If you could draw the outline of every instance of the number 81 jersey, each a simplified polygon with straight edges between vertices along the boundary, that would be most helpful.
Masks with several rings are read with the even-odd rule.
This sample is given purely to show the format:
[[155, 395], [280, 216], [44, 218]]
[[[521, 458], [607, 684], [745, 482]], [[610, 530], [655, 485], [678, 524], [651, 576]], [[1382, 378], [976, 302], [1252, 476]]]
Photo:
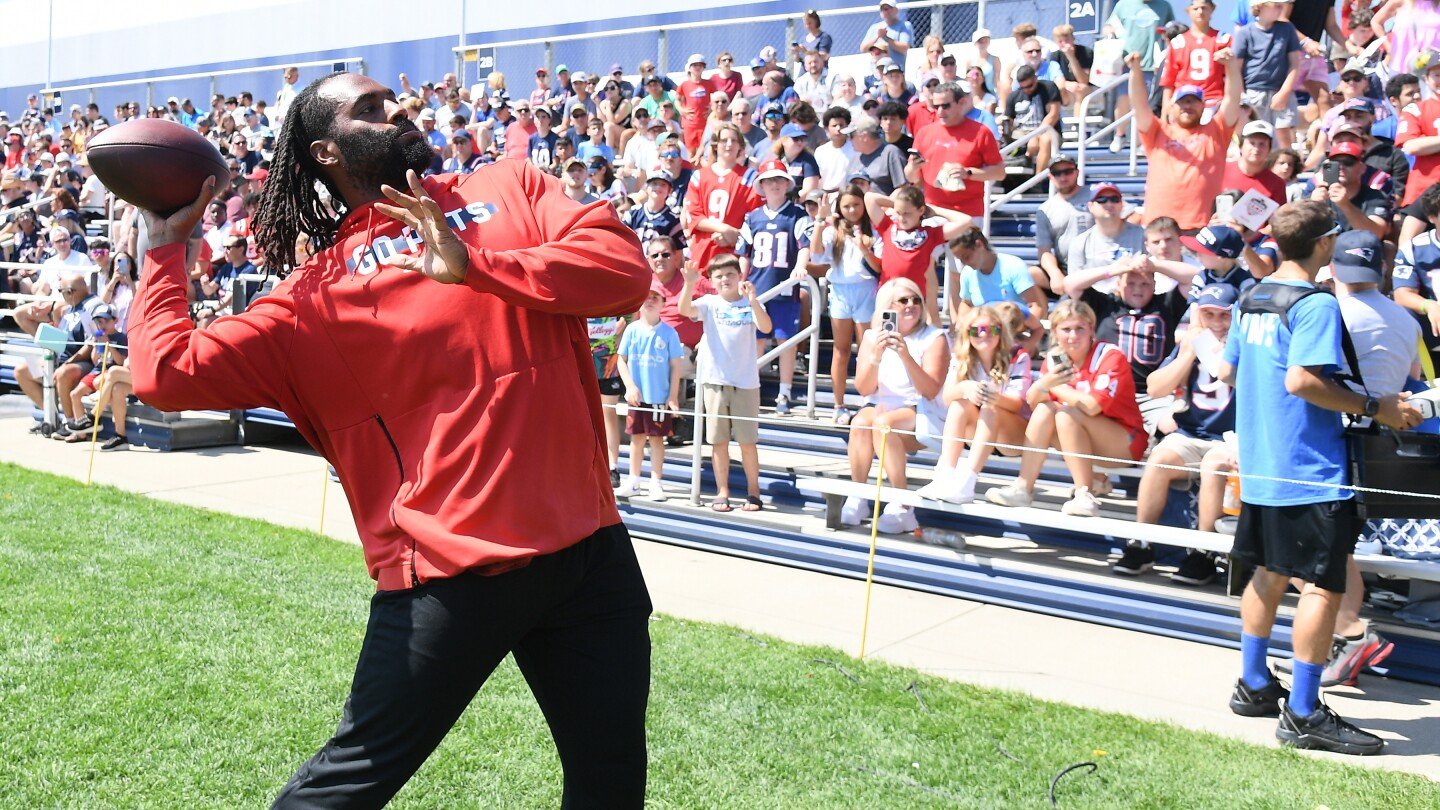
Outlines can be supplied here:
[[[766, 292], [787, 280], [795, 268], [800, 250], [809, 246], [809, 234], [813, 223], [803, 209], [793, 202], [787, 202], [780, 209], [773, 211], [763, 205], [746, 215], [741, 231], [741, 254], [749, 257], [750, 269], [748, 278], [754, 285], [758, 293]], [[790, 295], [798, 297], [798, 287], [792, 289]]]

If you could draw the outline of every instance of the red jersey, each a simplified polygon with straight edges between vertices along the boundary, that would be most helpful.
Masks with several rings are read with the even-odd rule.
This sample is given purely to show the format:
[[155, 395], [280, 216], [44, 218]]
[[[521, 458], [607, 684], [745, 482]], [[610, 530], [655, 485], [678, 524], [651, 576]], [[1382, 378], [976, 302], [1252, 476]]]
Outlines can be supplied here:
[[[754, 190], [743, 182], [743, 173], [738, 165], [722, 177], [715, 172], [712, 164], [694, 173], [685, 195], [685, 210], [692, 224], [704, 218], [717, 219], [737, 229], [743, 224], [745, 215], [762, 204], [763, 200]], [[721, 246], [714, 241], [714, 234], [694, 229], [691, 244], [691, 258], [702, 273], [708, 275], [708, 265], [714, 257], [723, 254], [735, 254], [734, 246]]]
[[1253, 189], [1259, 193], [1267, 196], [1280, 205], [1287, 203], [1286, 186], [1283, 180], [1268, 169], [1262, 169], [1257, 175], [1246, 175], [1240, 168], [1237, 162], [1227, 162], [1222, 185], [1223, 189], [1245, 191]]
[[934, 266], [936, 253], [946, 245], [942, 226], [924, 226], [912, 231], [902, 230], [892, 217], [884, 216], [875, 224], [883, 244], [880, 252], [881, 268], [879, 284], [901, 277], [910, 279], [928, 296], [930, 291], [928, 287], [927, 271]]
[[984, 183], [976, 180], [966, 180], [964, 188], [953, 192], [937, 187], [936, 180], [942, 170], [952, 165], [976, 168], [1003, 163], [995, 137], [988, 127], [967, 118], [955, 127], [948, 127], [939, 121], [923, 128], [916, 137], [914, 146], [926, 161], [920, 165], [926, 200], [931, 204], [964, 213], [977, 218], [984, 215]]
[[[1406, 106], [1402, 111], [1397, 125], [1396, 146], [1403, 147], [1407, 141], [1419, 137], [1433, 137], [1440, 133], [1440, 100], [1430, 98]], [[1440, 181], [1440, 152], [1416, 156], [1406, 184], [1406, 190], [1401, 206], [1407, 206], [1415, 202], [1426, 189]]]
[[[1130, 365], [1122, 350], [1114, 344], [1096, 340], [1084, 362], [1077, 365], [1076, 372], [1069, 385], [1079, 392], [1094, 397], [1101, 409], [1101, 415], [1110, 418], [1126, 429], [1130, 436], [1130, 450], [1133, 459], [1140, 460], [1149, 442], [1137, 401], [1135, 385]], [[1042, 375], [1052, 371], [1048, 353], [1040, 370]], [[1049, 396], [1052, 401], [1059, 401], [1052, 392]]]
[[1187, 85], [1194, 85], [1203, 88], [1205, 103], [1217, 103], [1223, 98], [1225, 69], [1214, 61], [1214, 52], [1231, 46], [1231, 35], [1212, 29], [1206, 33], [1198, 33], [1193, 29], [1172, 39], [1170, 44], [1161, 78], [1161, 86], [1172, 89]]
[[537, 128], [534, 124], [524, 125], [517, 119], [511, 122], [506, 128], [505, 135], [505, 149], [503, 157], [510, 159], [528, 160], [529, 152], [529, 137], [537, 133]]
[[469, 268], [463, 284], [444, 284], [380, 263], [382, 257], [423, 250], [423, 243], [409, 229], [365, 204], [347, 214], [331, 247], [320, 252], [242, 314], [221, 318], [204, 331], [195, 330], [187, 310], [184, 242], [149, 250], [129, 321], [131, 366], [136, 394], [149, 404], [169, 411], [269, 407], [284, 411], [307, 440], [336, 467], [356, 521], [370, 574], [382, 590], [404, 589], [471, 570], [501, 572], [570, 546], [620, 519], [608, 483], [604, 419], [585, 318], [634, 313], [645, 297], [652, 278], [636, 238], [605, 201], [583, 206], [566, 197], [558, 181], [523, 161], [503, 161], [467, 175], [441, 175], [420, 180], [468, 250]]
[[934, 109], [922, 102], [917, 95], [909, 104], [907, 115], [906, 129], [913, 137], [928, 125], [937, 121], [938, 116]]
[[732, 72], [728, 78], [717, 74], [709, 78], [712, 93], [725, 92], [732, 103], [742, 97], [743, 80], [738, 72]]
[[714, 84], [710, 79], [692, 80], [688, 78], [678, 86], [678, 96], [682, 117], [682, 133], [688, 153], [693, 155], [698, 152], [709, 113], [710, 97], [714, 90]]

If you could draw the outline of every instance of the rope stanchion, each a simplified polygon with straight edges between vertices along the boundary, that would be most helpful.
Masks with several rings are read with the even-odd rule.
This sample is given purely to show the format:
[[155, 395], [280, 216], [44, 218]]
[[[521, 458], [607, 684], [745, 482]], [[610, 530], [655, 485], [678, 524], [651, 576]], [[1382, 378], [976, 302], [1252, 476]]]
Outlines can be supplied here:
[[328, 461], [322, 469], [323, 477], [318, 532], [323, 535], [325, 531], [325, 521], [327, 509], [328, 493], [328, 486], [330, 479], [329, 465]]
[[881, 428], [881, 440], [877, 455], [876, 494], [872, 515], [870, 543], [866, 573], [864, 606], [858, 658], [863, 660], [866, 653], [870, 612], [873, 587], [873, 577], [878, 541], [878, 522], [881, 506], [885, 473], [884, 466], [885, 451], [891, 429], [887, 424]]
[[[92, 414], [93, 429], [91, 435], [90, 449], [85, 485], [87, 489], [93, 483], [93, 469], [98, 446], [99, 425], [103, 398], [98, 398]], [[101, 353], [100, 376], [104, 376], [107, 366], [109, 352], [108, 347]]]

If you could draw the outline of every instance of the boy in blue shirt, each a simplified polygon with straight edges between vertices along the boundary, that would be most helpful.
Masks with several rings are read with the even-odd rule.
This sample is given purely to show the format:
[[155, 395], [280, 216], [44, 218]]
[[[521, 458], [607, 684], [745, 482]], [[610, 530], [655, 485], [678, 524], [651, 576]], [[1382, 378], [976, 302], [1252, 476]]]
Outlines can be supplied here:
[[1245, 90], [1241, 102], [1250, 106], [1257, 118], [1273, 125], [1276, 130], [1275, 143], [1285, 145], [1294, 144], [1294, 129], [1298, 120], [1298, 108], [1294, 92], [1299, 83], [1302, 49], [1297, 29], [1290, 23], [1281, 19], [1285, 3], [1273, 1], [1250, 4], [1253, 16], [1249, 23], [1237, 29], [1232, 40], [1233, 54], [1240, 59]]
[[[1316, 273], [1331, 261], [1339, 228], [1327, 203], [1306, 200], [1282, 205], [1270, 222], [1283, 261], [1272, 276], [1251, 288], [1242, 298], [1224, 348], [1220, 377], [1234, 388], [1240, 468], [1244, 473], [1241, 511], [1231, 556], [1256, 570], [1242, 597], [1242, 672], [1229, 703], [1234, 712], [1248, 717], [1279, 717], [1276, 739], [1296, 746], [1350, 754], [1375, 754], [1384, 749], [1383, 740], [1346, 722], [1319, 700], [1319, 688], [1346, 582], [1346, 561], [1356, 543], [1358, 523], [1349, 479], [1341, 413], [1363, 414], [1393, 428], [1418, 425], [1419, 411], [1396, 395], [1377, 398], [1350, 390], [1332, 376], [1341, 368], [1343, 323], [1338, 301], [1327, 293], [1309, 294], [1283, 305], [1298, 292], [1314, 290]], [[1306, 582], [1293, 619], [1294, 682], [1288, 693], [1266, 666], [1266, 656], [1276, 611], [1292, 576]]]
[[676, 329], [660, 320], [665, 296], [664, 288], [656, 280], [640, 310], [640, 317], [624, 331], [617, 351], [619, 371], [625, 387], [625, 399], [629, 407], [625, 430], [631, 437], [628, 477], [616, 491], [617, 496], [626, 497], [638, 494], [641, 464], [647, 439], [651, 458], [651, 480], [649, 499], [658, 502], [666, 499], [662, 484], [665, 440], [672, 435], [674, 418], [679, 410], [680, 379], [684, 350]]

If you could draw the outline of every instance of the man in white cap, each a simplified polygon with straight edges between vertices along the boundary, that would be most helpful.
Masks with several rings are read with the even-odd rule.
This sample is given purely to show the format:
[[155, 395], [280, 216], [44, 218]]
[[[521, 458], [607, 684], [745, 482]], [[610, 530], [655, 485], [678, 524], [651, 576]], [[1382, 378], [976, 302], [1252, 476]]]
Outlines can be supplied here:
[[1270, 198], [1280, 205], [1287, 203], [1285, 182], [1268, 168], [1269, 157], [1273, 148], [1275, 129], [1271, 124], [1262, 120], [1255, 120], [1246, 124], [1241, 133], [1241, 141], [1237, 160], [1227, 162], [1222, 186], [1227, 191], [1233, 190], [1244, 191], [1253, 190]]
[[913, 42], [913, 31], [908, 21], [902, 19], [897, 4], [892, 0], [881, 0], [880, 5], [880, 21], [870, 26], [861, 42], [859, 52], [864, 53], [875, 47], [883, 48], [890, 59], [898, 61], [903, 60]]

